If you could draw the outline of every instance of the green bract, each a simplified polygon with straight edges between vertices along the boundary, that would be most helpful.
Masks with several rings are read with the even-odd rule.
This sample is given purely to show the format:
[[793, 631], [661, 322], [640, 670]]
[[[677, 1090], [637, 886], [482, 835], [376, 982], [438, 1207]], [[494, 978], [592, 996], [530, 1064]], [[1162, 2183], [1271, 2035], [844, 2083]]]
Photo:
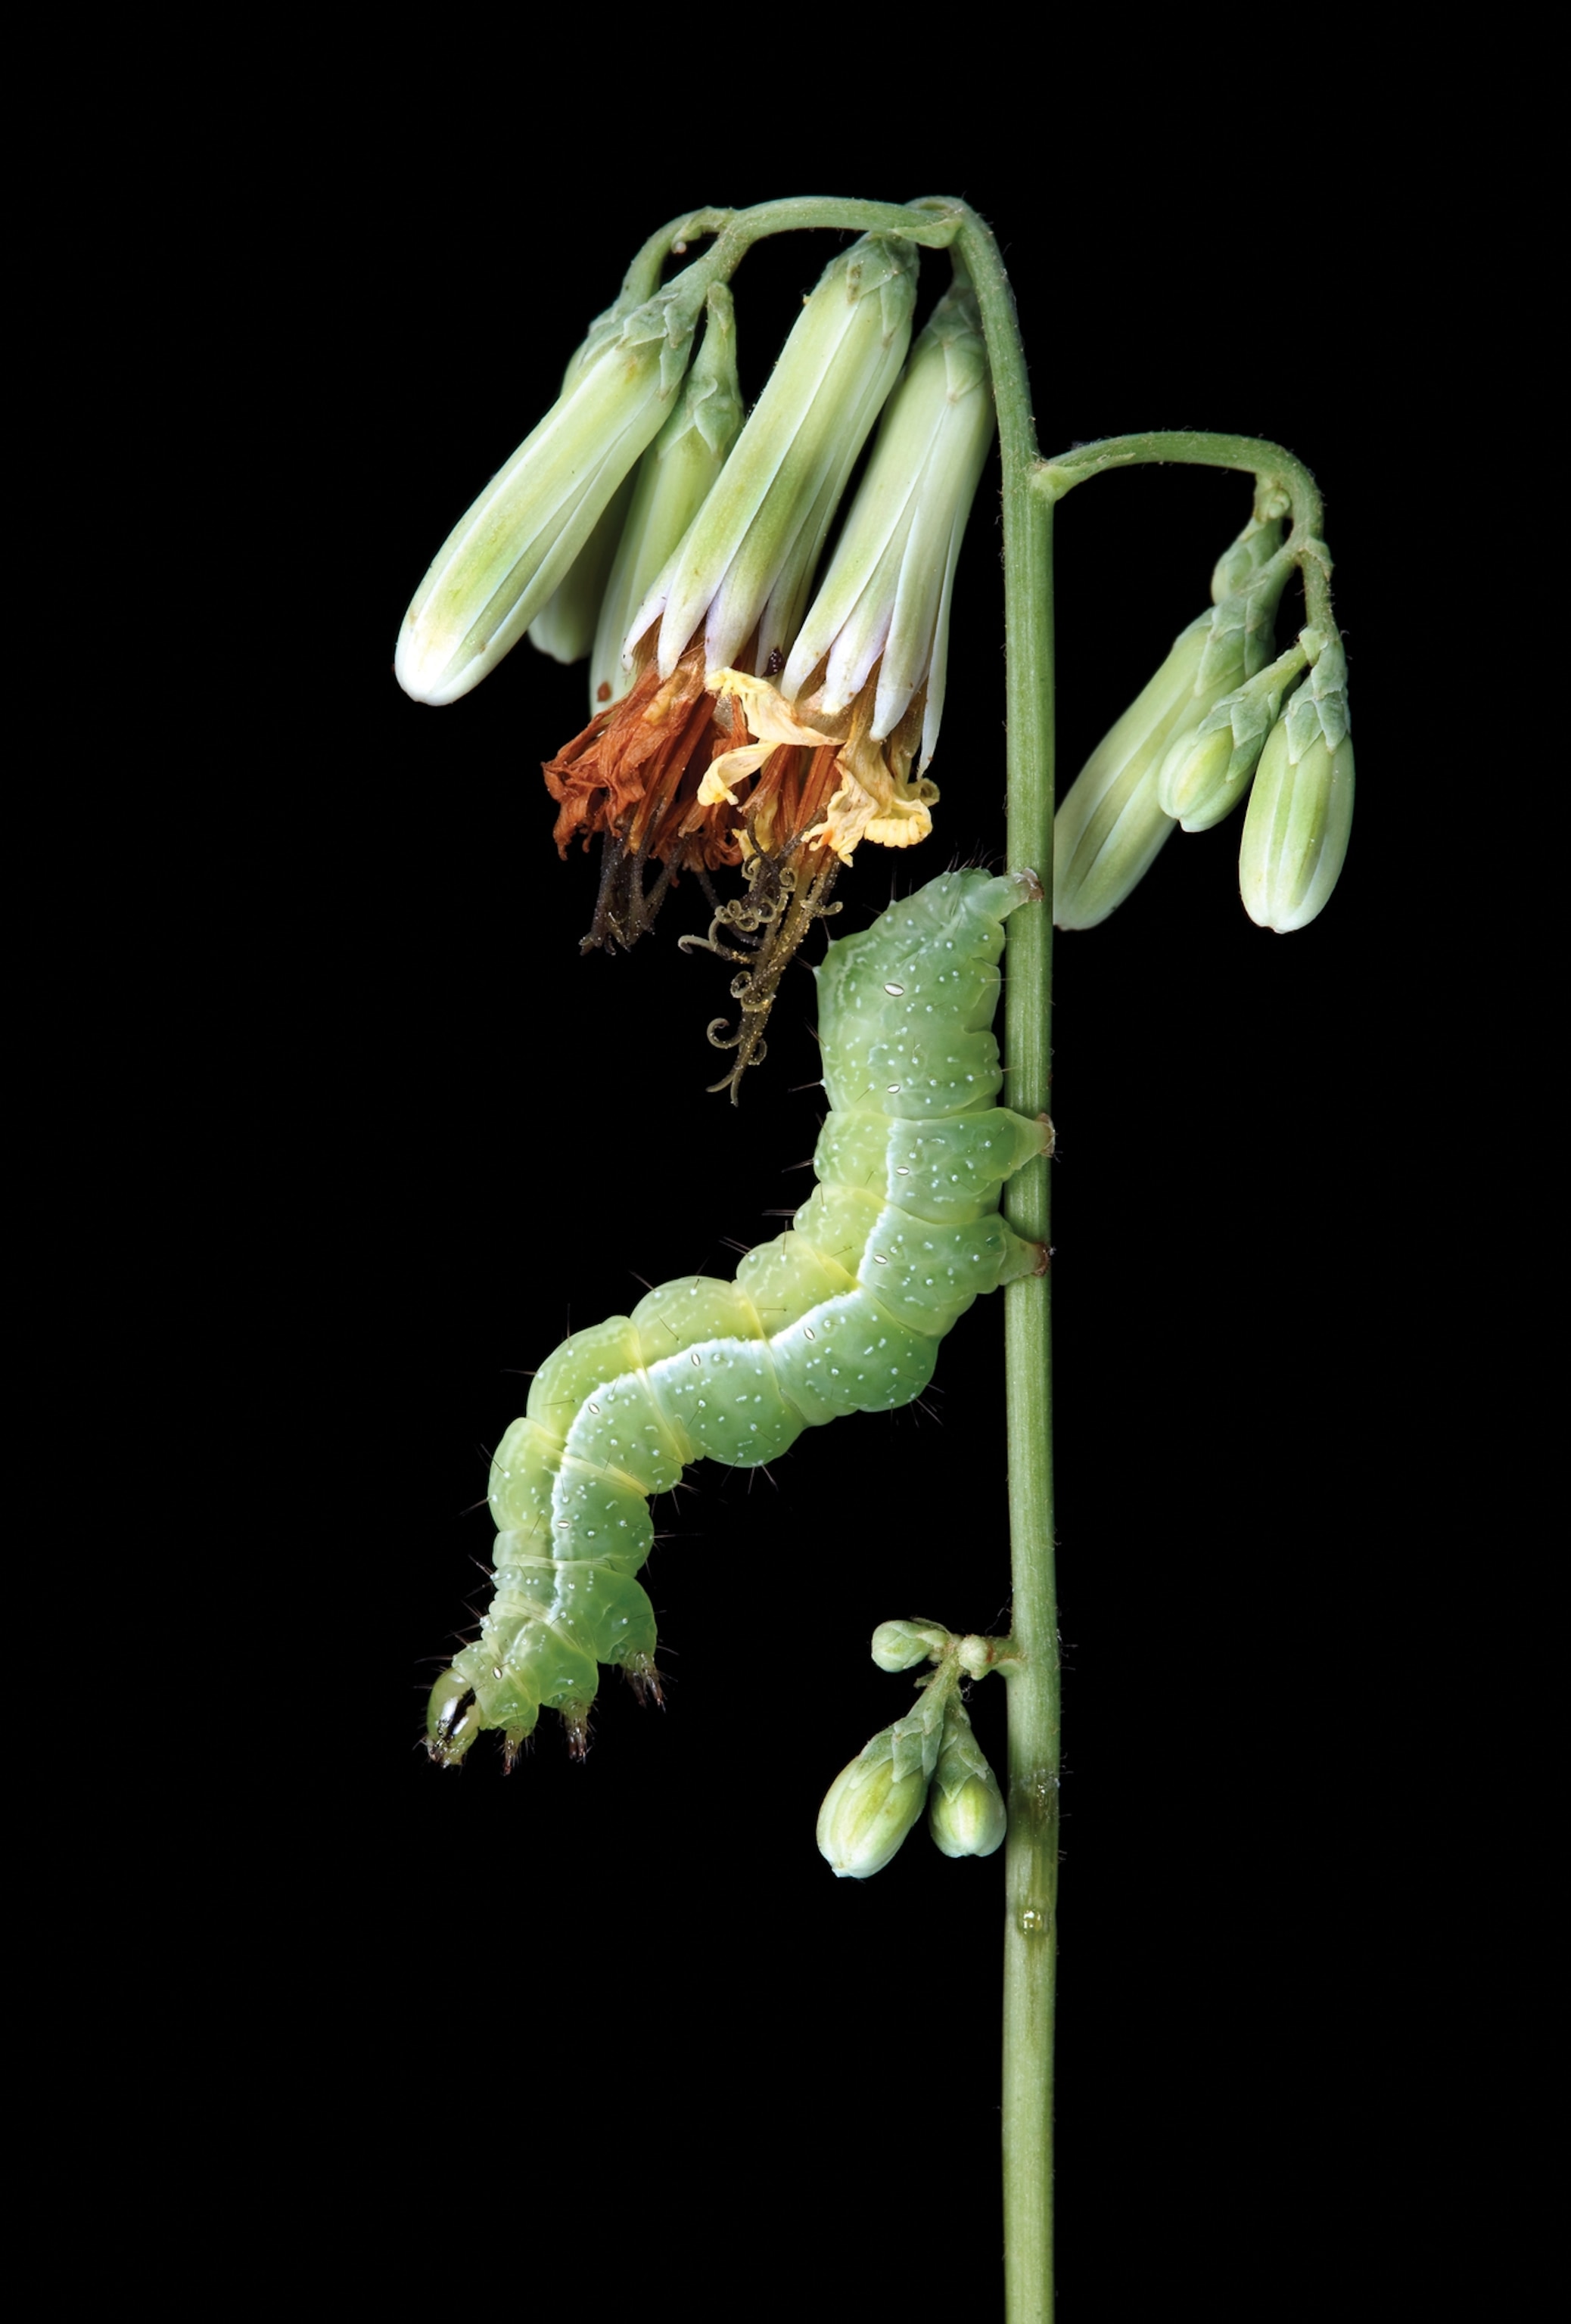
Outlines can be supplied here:
[[1256, 513], [1218, 560], [1212, 575], [1211, 595], [1215, 604], [1247, 588], [1255, 576], [1274, 558], [1283, 543], [1283, 508], [1275, 508], [1269, 513]]
[[831, 263], [798, 318], [762, 394], [688, 535], [634, 614], [629, 635], [639, 636], [658, 620], [660, 675], [668, 678], [701, 627], [708, 671], [728, 668], [756, 626], [755, 668], [762, 670], [791, 643], [822, 545], [852, 467], [900, 372], [907, 350], [916, 285], [917, 252], [909, 243], [868, 235]]
[[417, 700], [440, 706], [466, 695], [506, 654], [553, 597], [630, 471], [667, 416], [686, 369], [698, 312], [690, 270], [665, 289], [641, 298], [645, 281], [630, 280], [622, 298], [597, 321], [571, 365], [559, 400], [457, 526], [416, 591], [394, 654], [398, 682]]

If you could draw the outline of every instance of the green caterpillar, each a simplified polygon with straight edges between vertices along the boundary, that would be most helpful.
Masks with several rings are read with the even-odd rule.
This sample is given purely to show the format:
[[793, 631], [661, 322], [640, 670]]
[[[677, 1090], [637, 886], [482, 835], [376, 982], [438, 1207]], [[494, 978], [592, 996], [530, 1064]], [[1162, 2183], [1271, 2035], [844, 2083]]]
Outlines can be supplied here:
[[571, 1334], [534, 1376], [524, 1416], [511, 1425], [494, 1457], [488, 1499], [495, 1521], [494, 1596], [478, 1637], [439, 1679], [429, 1702], [428, 1749], [443, 1765], [457, 1764], [483, 1729], [503, 1729], [509, 1764], [544, 1706], [559, 1711], [580, 1750], [601, 1663], [620, 1665], [640, 1686], [656, 1686], [654, 1609], [636, 1579], [654, 1538], [648, 1502], [699, 1457], [753, 1467], [783, 1453], [803, 1429], [850, 1412], [890, 1410], [917, 1398], [932, 1378], [939, 1341], [978, 1294], [1046, 1267], [1043, 1247], [1017, 1238], [997, 1213], [1004, 1181], [1051, 1145], [1051, 1125], [996, 1106], [1003, 1074], [993, 1029], [1005, 917], [1042, 892], [1032, 872], [994, 877], [975, 870], [946, 874], [889, 909], [864, 934], [830, 945], [818, 978], [825, 1087], [831, 1108], [813, 1157], [818, 1185], [788, 1231], [744, 1258], [734, 1282], [698, 1276], [660, 1286], [626, 1315]]

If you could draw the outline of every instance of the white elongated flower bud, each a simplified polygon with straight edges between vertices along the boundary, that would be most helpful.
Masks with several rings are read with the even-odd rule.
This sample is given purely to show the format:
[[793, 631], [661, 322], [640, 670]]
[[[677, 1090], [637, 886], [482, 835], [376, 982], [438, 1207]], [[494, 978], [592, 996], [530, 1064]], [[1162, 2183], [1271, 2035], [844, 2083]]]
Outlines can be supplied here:
[[1159, 773], [1158, 796], [1162, 810], [1191, 833], [1211, 828], [1243, 800], [1268, 734], [1279, 715], [1285, 694], [1307, 667], [1307, 654], [1297, 645], [1219, 702], [1194, 726], [1185, 727], [1169, 746]]
[[942, 711], [952, 590], [960, 544], [996, 424], [986, 355], [975, 299], [968, 285], [958, 284], [943, 299], [912, 349], [910, 364], [884, 413], [875, 447], [831, 563], [806, 616], [780, 681], [781, 693], [792, 701], [821, 661], [828, 659], [818, 710], [833, 715], [846, 708], [879, 666], [870, 733], [877, 741], [891, 735], [921, 686], [927, 686], [919, 770], [926, 769], [935, 749]]
[[717, 283], [709, 287], [705, 334], [675, 408], [640, 463], [633, 480], [632, 500], [598, 607], [590, 669], [591, 710], [598, 710], [622, 696], [631, 680], [624, 654], [630, 622], [642, 601], [672, 556], [716, 483], [743, 422], [733, 301], [728, 286]]
[[919, 1817], [927, 1797], [929, 1776], [919, 1760], [896, 1774], [894, 1729], [878, 1734], [832, 1784], [820, 1810], [817, 1830], [818, 1846], [837, 1877], [866, 1878], [884, 1868]]
[[1241, 849], [1241, 891], [1248, 915], [1259, 925], [1283, 933], [1305, 927], [1322, 911], [1335, 887], [1346, 854], [1354, 807], [1354, 770], [1346, 706], [1345, 659], [1339, 637], [1323, 641], [1318, 632], [1306, 629], [1299, 641], [1314, 657], [1310, 675], [1268, 737], [1250, 798]]
[[629, 291], [592, 327], [559, 400], [457, 525], [422, 580], [401, 631], [394, 663], [400, 683], [413, 698], [434, 705], [450, 703], [470, 690], [510, 650], [553, 596], [621, 484], [665, 420], [686, 368], [697, 312], [695, 292], [686, 275], [640, 301]]
[[910, 244], [868, 235], [831, 263], [804, 308], [716, 486], [670, 563], [645, 597], [628, 627], [631, 641], [659, 621], [658, 668], [666, 679], [701, 626], [708, 674], [730, 667], [756, 625], [758, 668], [790, 644], [831, 521], [850, 472], [905, 360], [916, 283], [917, 253]]

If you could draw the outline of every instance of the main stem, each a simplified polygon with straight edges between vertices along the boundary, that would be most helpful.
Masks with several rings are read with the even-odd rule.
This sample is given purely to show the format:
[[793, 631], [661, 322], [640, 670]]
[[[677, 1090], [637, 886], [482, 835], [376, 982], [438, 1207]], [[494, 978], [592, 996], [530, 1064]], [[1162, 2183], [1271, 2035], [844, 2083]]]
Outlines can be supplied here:
[[[1004, 1292], [1008, 1452], [1013, 1591], [1011, 1628], [1021, 1658], [1009, 1668], [1009, 1821], [1005, 1863], [1003, 2134], [1007, 2324], [1048, 2324], [1053, 2314], [1052, 2111], [1058, 1844], [1060, 1674], [1054, 1553], [1049, 1283], [1047, 1274], [1011, 1284]], [[1012, 916], [1006, 954], [1006, 1102], [1024, 1114], [1047, 1111], [1049, 1084], [1054, 791], [1054, 683], [1050, 499], [1033, 485], [1037, 452], [1027, 374], [1010, 288], [992, 233], [968, 213], [957, 238], [982, 312], [997, 407], [1002, 460], [1005, 608], [1009, 868], [1035, 870], [1045, 890], [1042, 908]], [[1047, 1244], [1050, 1237], [1047, 1160], [1022, 1171], [1012, 1185], [1010, 1221], [1021, 1235]]]

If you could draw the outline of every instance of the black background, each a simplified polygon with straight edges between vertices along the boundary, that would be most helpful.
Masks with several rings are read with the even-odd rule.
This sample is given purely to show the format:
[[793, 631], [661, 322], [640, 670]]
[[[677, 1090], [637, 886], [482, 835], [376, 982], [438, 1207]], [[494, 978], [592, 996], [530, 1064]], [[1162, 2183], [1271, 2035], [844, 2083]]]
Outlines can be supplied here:
[[[571, 1766], [550, 1719], [510, 1780], [487, 1741], [455, 1775], [416, 1749], [426, 1686], [486, 1585], [485, 1459], [557, 1340], [686, 1269], [724, 1273], [801, 1197], [819, 1112], [809, 978], [794, 976], [739, 1110], [707, 1093], [726, 972], [673, 941], [707, 918], [689, 889], [631, 957], [578, 956], [596, 888], [593, 859], [557, 862], [539, 762], [584, 723], [584, 680], [522, 646], [471, 698], [437, 713], [404, 700], [389, 669], [402, 612], [447, 530], [551, 399], [563, 364], [645, 232], [690, 201], [751, 202], [787, 189], [708, 161], [619, 198], [577, 186], [574, 226], [511, 205], [507, 177], [438, 137], [377, 182], [385, 233], [345, 278], [321, 420], [364, 529], [333, 701], [345, 833], [317, 1007], [321, 1112], [334, 1132], [319, 1216], [331, 1294], [322, 1361], [366, 1562], [347, 1585], [388, 1617], [374, 1737], [357, 1674], [341, 1815], [407, 1765], [407, 1811], [386, 1824], [393, 1921], [374, 1941], [409, 1964], [379, 2022], [389, 2113], [434, 2167], [391, 2201], [410, 2266], [517, 2218], [592, 2315], [617, 2313], [648, 2275], [705, 2314], [747, 2304], [739, 2240], [778, 2299], [862, 2316], [957, 2292], [999, 2313], [996, 2140], [1001, 1861], [948, 1864], [919, 1831], [875, 1881], [836, 1883], [814, 1849], [816, 1807], [831, 1776], [910, 1696], [867, 1659], [872, 1627], [899, 1613], [1002, 1628], [1009, 1595], [999, 1306], [983, 1301], [956, 1327], [923, 1406], [808, 1434], [768, 1477], [703, 1467], [658, 1516], [649, 1572], [670, 1687], [659, 1714], [607, 1676], [587, 1765]], [[1323, 484], [1363, 784], [1345, 876], [1321, 919], [1287, 938], [1253, 928], [1236, 895], [1237, 824], [1172, 841], [1137, 894], [1102, 928], [1057, 941], [1053, 1238], [1065, 1725], [1058, 2180], [1064, 2314], [1157, 2314], [1172, 2282], [1205, 2283], [1208, 2314], [1273, 2313], [1273, 2285], [1335, 2270], [1394, 2107], [1377, 2026], [1401, 1756], [1387, 1689], [1413, 1543], [1399, 1520], [1404, 1445], [1386, 1395], [1407, 1326], [1413, 1239], [1396, 1123], [1422, 1096], [1418, 971], [1386, 952], [1375, 923], [1398, 868], [1399, 697], [1411, 653], [1375, 454], [1402, 377], [1403, 281], [1382, 285], [1351, 209], [1330, 289], [1323, 250], [1223, 238], [1208, 208], [1114, 233], [1061, 176], [1030, 195], [954, 155], [924, 158], [914, 191], [960, 191], [994, 224], [1016, 286], [1044, 451], [1135, 427], [1220, 426], [1285, 441]], [[1058, 514], [1060, 789], [1206, 599], [1211, 564], [1249, 512], [1245, 479], [1149, 468], [1084, 485]], [[949, 862], [1000, 861], [1003, 829], [1002, 599], [994, 467], [984, 481], [959, 572], [934, 839], [917, 861], [864, 851], [841, 886], [843, 932]], [[735, 281], [748, 397], [836, 243], [797, 236], [753, 252]], [[300, 1571], [347, 1670], [369, 1650], [303, 1548]], [[972, 1714], [1002, 1766], [1000, 1690], [979, 1688]], [[924, 260], [924, 312], [947, 269]]]

